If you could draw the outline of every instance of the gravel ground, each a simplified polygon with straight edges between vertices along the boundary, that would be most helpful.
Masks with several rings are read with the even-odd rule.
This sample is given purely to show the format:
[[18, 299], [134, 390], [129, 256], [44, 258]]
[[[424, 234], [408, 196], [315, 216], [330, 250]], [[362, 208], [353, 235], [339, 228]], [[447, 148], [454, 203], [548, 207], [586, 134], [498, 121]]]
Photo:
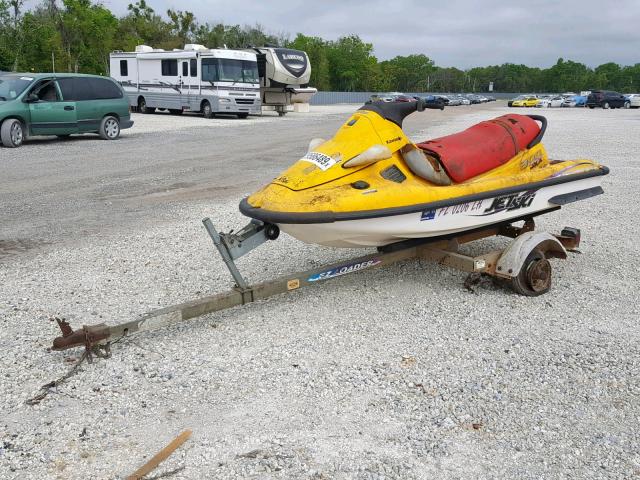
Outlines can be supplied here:
[[[583, 229], [582, 253], [554, 262], [554, 288], [540, 298], [525, 298], [484, 283], [474, 295], [463, 289], [464, 274], [426, 262], [413, 261], [342, 277], [317, 286], [118, 342], [110, 359], [87, 364], [35, 407], [24, 403], [43, 384], [65, 373], [81, 351], [48, 352], [56, 329], [49, 316], [65, 316], [73, 325], [126, 322], [146, 311], [228, 288], [231, 283], [199, 220], [210, 215], [221, 229], [237, 228], [245, 222], [237, 210], [237, 200], [287, 165], [313, 136], [330, 136], [351, 107], [336, 107], [305, 116], [251, 119], [251, 126], [232, 120], [222, 131], [212, 130], [200, 158], [188, 146], [206, 130], [195, 117], [144, 117], [120, 142], [74, 141], [61, 143], [37, 140], [17, 151], [0, 150], [2, 218], [0, 261], [0, 343], [4, 348], [0, 383], [0, 479], [123, 478], [187, 427], [194, 431], [192, 438], [154, 473], [185, 467], [170, 478], [343, 479], [480, 479], [633, 478], [640, 475], [638, 299], [636, 289], [640, 281], [638, 163], [640, 113], [634, 110], [545, 109], [550, 125], [544, 141], [553, 158], [594, 157], [612, 168], [604, 182], [605, 194], [540, 218], [538, 226], [554, 232], [569, 224]], [[356, 254], [350, 251], [308, 246], [285, 236], [239, 261], [241, 269], [255, 281]], [[507, 110], [501, 105], [447, 110], [409, 119], [405, 130], [416, 139], [450, 133]], [[158, 145], [153, 158], [105, 165], [94, 163], [93, 155], [126, 154], [125, 148], [140, 148]], [[234, 173], [212, 145], [231, 151], [251, 134]], [[470, 248], [478, 251], [503, 245], [502, 239], [487, 239]], [[88, 164], [77, 161], [84, 148]]]

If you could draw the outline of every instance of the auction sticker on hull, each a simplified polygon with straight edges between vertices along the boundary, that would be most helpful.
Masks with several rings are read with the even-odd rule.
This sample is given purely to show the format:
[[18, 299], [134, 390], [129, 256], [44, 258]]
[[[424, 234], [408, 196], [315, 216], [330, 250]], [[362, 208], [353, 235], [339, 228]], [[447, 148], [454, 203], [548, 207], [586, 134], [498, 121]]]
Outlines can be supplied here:
[[324, 171], [336, 164], [338, 160], [327, 155], [317, 152], [308, 152], [305, 156], [301, 158], [302, 161], [306, 161], [315, 164], [319, 168]]
[[347, 274], [372, 267], [381, 263], [381, 259], [371, 259], [365, 261], [347, 264], [322, 272], [313, 275], [308, 277], [307, 281], [311, 282], [328, 279]]

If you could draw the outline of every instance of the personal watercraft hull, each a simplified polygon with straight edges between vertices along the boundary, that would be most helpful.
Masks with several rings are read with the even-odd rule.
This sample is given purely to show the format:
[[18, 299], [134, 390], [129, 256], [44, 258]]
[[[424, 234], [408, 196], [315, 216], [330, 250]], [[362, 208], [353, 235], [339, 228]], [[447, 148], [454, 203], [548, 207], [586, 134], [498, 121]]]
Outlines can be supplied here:
[[420, 105], [374, 103], [366, 105], [353, 114], [331, 140], [313, 139], [306, 155], [270, 183], [241, 202], [240, 209], [243, 214], [268, 224], [275, 224], [283, 231], [307, 243], [338, 247], [378, 247], [411, 239], [443, 236], [545, 213], [565, 204], [602, 193], [601, 180], [609, 169], [591, 160], [550, 160], [541, 141], [548, 122], [542, 116], [505, 115], [473, 126], [462, 132], [415, 144], [408, 139], [402, 130], [402, 119]]
[[[394, 214], [387, 210], [360, 212], [335, 216], [327, 215], [306, 216], [293, 213], [286, 214], [262, 211], [250, 207], [246, 200], [241, 204], [241, 211], [246, 215], [278, 225], [281, 230], [304, 242], [334, 247], [356, 248], [361, 247], [379, 247], [409, 239], [437, 237], [475, 229], [549, 211], [566, 204], [603, 193], [601, 186], [603, 175], [608, 172], [604, 170], [562, 177], [562, 183], [554, 183], [554, 179], [533, 184], [460, 198], [409, 207], [411, 212]], [[287, 217], [292, 222], [287, 224]]]

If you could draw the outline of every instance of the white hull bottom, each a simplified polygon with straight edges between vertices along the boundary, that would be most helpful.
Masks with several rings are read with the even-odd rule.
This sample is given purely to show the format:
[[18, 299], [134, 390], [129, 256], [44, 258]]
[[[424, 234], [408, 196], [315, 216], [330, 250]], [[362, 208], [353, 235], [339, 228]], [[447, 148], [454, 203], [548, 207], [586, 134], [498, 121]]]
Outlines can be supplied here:
[[553, 197], [601, 186], [602, 176], [597, 176], [508, 195], [502, 195], [456, 205], [411, 213], [366, 219], [338, 221], [331, 223], [303, 224], [278, 224], [281, 230], [306, 243], [349, 248], [382, 246], [409, 239], [439, 236], [456, 233], [510, 220], [552, 208], [558, 206], [548, 201]]

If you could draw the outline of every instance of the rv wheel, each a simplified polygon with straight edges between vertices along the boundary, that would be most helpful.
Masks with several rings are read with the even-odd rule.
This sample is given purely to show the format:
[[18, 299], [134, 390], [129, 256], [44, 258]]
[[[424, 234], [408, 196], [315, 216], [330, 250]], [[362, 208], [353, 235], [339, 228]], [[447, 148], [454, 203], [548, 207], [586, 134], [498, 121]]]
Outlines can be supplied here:
[[237, 115], [239, 119], [246, 119], [248, 117], [248, 113], [238, 113]]
[[147, 106], [145, 98], [141, 96], [138, 102], [138, 111], [141, 113], [146, 114], [150, 114], [155, 112], [155, 108]]
[[285, 116], [286, 115], [286, 111], [278, 111], [278, 115], [281, 117]]
[[214, 117], [211, 106], [209, 102], [205, 100], [202, 104], [202, 106], [201, 110], [204, 117], [209, 119]]

